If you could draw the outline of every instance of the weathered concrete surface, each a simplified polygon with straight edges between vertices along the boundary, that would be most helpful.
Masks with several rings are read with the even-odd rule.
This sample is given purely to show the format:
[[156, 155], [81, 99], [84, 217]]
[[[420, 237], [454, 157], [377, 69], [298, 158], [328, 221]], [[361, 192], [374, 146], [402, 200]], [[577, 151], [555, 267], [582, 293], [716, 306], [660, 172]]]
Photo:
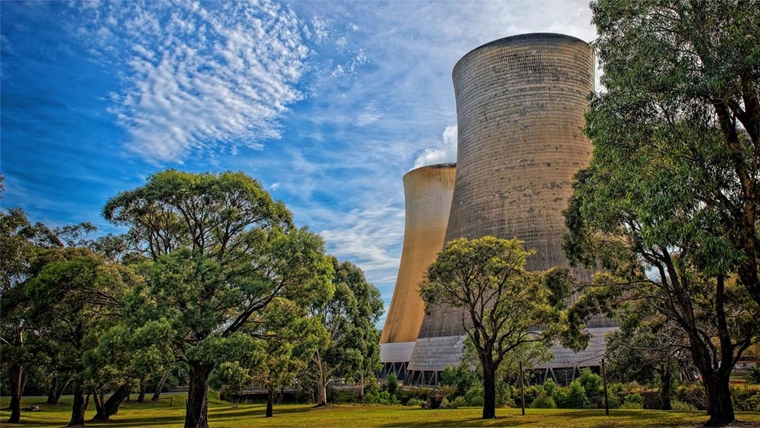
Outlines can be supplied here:
[[418, 168], [407, 173], [403, 179], [405, 195], [405, 228], [402, 252], [397, 280], [380, 341], [382, 362], [408, 362], [414, 346], [424, 314], [424, 303], [419, 295], [418, 286], [426, 273], [427, 269], [443, 246], [453, 192], [456, 169], [455, 164], [441, 164]]
[[[594, 57], [590, 45], [576, 38], [557, 34], [526, 34], [501, 39], [476, 48], [463, 57], [454, 67], [453, 76], [457, 107], [458, 129], [458, 153], [456, 182], [445, 242], [462, 237], [476, 238], [488, 235], [509, 239], [517, 237], [536, 252], [527, 263], [527, 270], [544, 270], [555, 266], [570, 267], [561, 248], [565, 228], [562, 213], [572, 192], [572, 178], [577, 170], [589, 164], [592, 150], [591, 142], [581, 134], [588, 102], [587, 97], [594, 89]], [[409, 370], [439, 370], [435, 355], [429, 354], [436, 347], [422, 346], [424, 338], [463, 336], [462, 318], [452, 308], [433, 307], [422, 323]], [[588, 272], [576, 270], [576, 276], [588, 280]]]

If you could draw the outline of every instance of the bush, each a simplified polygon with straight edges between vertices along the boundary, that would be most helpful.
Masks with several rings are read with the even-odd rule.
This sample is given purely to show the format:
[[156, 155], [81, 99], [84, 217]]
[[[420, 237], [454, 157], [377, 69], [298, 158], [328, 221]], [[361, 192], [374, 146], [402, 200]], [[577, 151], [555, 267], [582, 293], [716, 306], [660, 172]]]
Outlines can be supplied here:
[[449, 404], [451, 408], [455, 408], [466, 407], [468, 403], [467, 402], [466, 398], [462, 396], [458, 396], [453, 400]]
[[557, 408], [556, 404], [552, 397], [543, 392], [531, 403], [531, 408], [552, 409]]
[[515, 403], [512, 397], [513, 393], [513, 388], [509, 385], [505, 383], [501, 382], [497, 382], [496, 387], [496, 407], [514, 407]]
[[547, 396], [552, 397], [554, 393], [554, 392], [557, 388], [557, 385], [552, 378], [549, 378], [544, 382], [543, 387], [544, 391], [545, 391]]
[[559, 387], [554, 390], [553, 397], [552, 397], [556, 404], [557, 408], [570, 408], [568, 401], [569, 397], [568, 392], [568, 388]]
[[738, 410], [747, 411], [760, 411], [760, 391], [750, 390], [741, 391], [739, 390], [734, 390], [732, 395], [733, 395], [734, 404]]
[[675, 400], [671, 400], [671, 404], [672, 410], [677, 411], [690, 411], [695, 410], [697, 409], [693, 406], [687, 403], [682, 402], [676, 399]]
[[588, 398], [586, 394], [585, 390], [578, 380], [572, 381], [569, 386], [569, 392], [566, 403], [569, 408], [583, 409], [588, 407]]
[[428, 401], [416, 398], [410, 398], [406, 403], [407, 406], [416, 407], [423, 407], [427, 402]]
[[644, 405], [644, 399], [641, 395], [637, 393], [629, 394], [624, 398], [624, 401], [620, 408], [623, 409], [643, 409]]
[[686, 403], [694, 407], [698, 410], [706, 410], [707, 403], [707, 399], [705, 391], [702, 385], [697, 383], [686, 385], [682, 385], [677, 388], [676, 394], [679, 401]]
[[398, 381], [396, 375], [392, 373], [388, 375], [386, 379], [385, 390], [392, 396], [396, 395], [399, 389]]
[[587, 368], [584, 368], [577, 380], [585, 390], [589, 403], [595, 406], [598, 405], [603, 392], [602, 389], [602, 382], [600, 376], [593, 373]]
[[621, 400], [619, 396], [609, 394], [608, 397], [608, 407], [611, 409], [616, 409], [620, 408], [621, 404]]
[[469, 400], [469, 404], [474, 407], [483, 407], [484, 405], [484, 397], [482, 396], [474, 396]]
[[760, 366], [757, 366], [749, 370], [748, 374], [746, 376], [748, 383], [753, 384], [760, 384]]

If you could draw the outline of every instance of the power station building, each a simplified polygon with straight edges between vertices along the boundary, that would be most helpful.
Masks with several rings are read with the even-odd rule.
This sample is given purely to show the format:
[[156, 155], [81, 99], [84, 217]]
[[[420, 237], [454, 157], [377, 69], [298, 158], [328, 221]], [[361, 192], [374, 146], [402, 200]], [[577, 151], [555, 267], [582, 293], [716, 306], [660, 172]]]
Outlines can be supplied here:
[[[489, 235], [509, 239], [516, 237], [537, 253], [528, 259], [527, 270], [545, 270], [554, 266], [570, 268], [561, 247], [565, 229], [563, 212], [572, 193], [572, 179], [577, 170], [589, 164], [592, 151], [591, 142], [581, 134], [588, 105], [587, 96], [594, 90], [594, 56], [591, 47], [580, 39], [560, 34], [536, 33], [503, 38], [476, 48], [459, 60], [453, 71], [458, 127], [458, 154], [454, 190], [443, 243], [462, 237], [473, 239]], [[460, 311], [445, 305], [431, 308], [422, 320], [408, 364], [405, 379], [406, 384], [436, 384], [438, 374], [446, 367], [460, 364], [465, 335]], [[573, 375], [578, 368], [598, 366], [604, 347], [603, 334], [614, 326], [609, 320], [598, 318], [588, 325], [592, 338], [590, 348], [578, 354], [560, 347], [553, 347], [554, 361], [542, 367], [545, 374], [560, 379]], [[396, 289], [390, 308], [384, 331], [397, 322]], [[582, 281], [590, 280], [590, 272], [574, 268], [573, 274]], [[406, 232], [401, 264], [403, 270], [406, 245]], [[407, 193], [407, 210], [414, 206]]]

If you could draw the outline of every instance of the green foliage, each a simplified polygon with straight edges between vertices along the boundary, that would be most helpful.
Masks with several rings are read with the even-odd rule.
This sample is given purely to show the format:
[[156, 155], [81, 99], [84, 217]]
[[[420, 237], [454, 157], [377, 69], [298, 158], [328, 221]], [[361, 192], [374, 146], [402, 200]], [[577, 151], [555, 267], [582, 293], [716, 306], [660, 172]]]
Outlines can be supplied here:
[[594, 149], [591, 165], [577, 174], [573, 195], [565, 215], [569, 232], [564, 248], [572, 262], [606, 269], [593, 280], [599, 287], [584, 294], [569, 312], [571, 327], [565, 343], [583, 347], [587, 338], [579, 327], [590, 313], [613, 312], [626, 301], [642, 301], [680, 330], [674, 345], [687, 348], [711, 391], [711, 424], [727, 424], [735, 417], [726, 393], [732, 366], [760, 329], [760, 244], [757, 227], [760, 211], [758, 163], [760, 156], [760, 103], [758, 99], [760, 72], [760, 9], [754, 1], [638, 1], [598, 0], [590, 3], [599, 36], [593, 45], [604, 71], [602, 82], [606, 90], [593, 94], [584, 132], [592, 141]]
[[547, 394], [546, 392], [542, 392], [539, 396], [534, 399], [530, 406], [532, 408], [550, 409], [557, 408], [557, 406], [552, 396]]
[[390, 395], [396, 395], [399, 389], [398, 381], [395, 374], [392, 373], [387, 376], [386, 380], [385, 389]]
[[641, 395], [637, 393], [632, 393], [634, 394], [629, 394], [625, 396], [623, 403], [619, 408], [626, 409], [642, 409], [644, 404], [644, 399]]
[[671, 402], [671, 406], [673, 411], [691, 411], [698, 410], [694, 406], [688, 403], [685, 403], [678, 400], [672, 400]]
[[760, 366], [755, 366], [755, 367], [749, 370], [746, 376], [748, 382], [752, 384], [760, 384]]
[[470, 362], [463, 358], [463, 361], [458, 365], [454, 367], [446, 367], [442, 373], [440, 384], [443, 385], [455, 387], [454, 395], [459, 396], [464, 396], [477, 380], [477, 376], [475, 372], [470, 369]]
[[577, 380], [584, 389], [587, 397], [591, 405], [598, 405], [603, 398], [603, 390], [601, 377], [591, 372], [588, 368], [584, 368]]
[[[463, 310], [463, 321], [467, 336], [475, 351], [483, 378], [489, 380], [486, 384], [495, 386], [497, 373], [501, 365], [509, 355], [530, 347], [547, 347], [557, 336], [562, 328], [564, 317], [560, 303], [569, 287], [559, 283], [573, 278], [555, 271], [548, 273], [530, 273], [525, 270], [526, 259], [533, 253], [522, 248], [522, 242], [515, 239], [507, 240], [487, 236], [479, 239], [470, 240], [466, 238], [450, 241], [428, 270], [427, 278], [420, 286], [420, 294], [427, 305], [442, 304]], [[485, 402], [482, 418], [493, 418], [496, 402]]]
[[375, 325], [383, 310], [383, 303], [378, 289], [367, 282], [361, 269], [349, 262], [340, 262], [334, 257], [330, 257], [332, 268], [331, 284], [335, 290], [329, 298], [313, 299], [305, 306], [314, 333], [304, 346], [303, 354], [309, 357], [311, 368], [302, 373], [303, 377], [308, 377], [316, 384], [319, 391], [318, 404], [327, 404], [327, 398], [324, 392], [334, 377], [349, 377], [370, 378], [379, 365], [379, 333]]
[[458, 396], [452, 400], [449, 404], [449, 407], [454, 409], [458, 408], [465, 407], [468, 405], [467, 399], [462, 396]]
[[423, 407], [427, 402], [428, 401], [420, 399], [414, 398], [412, 398], [407, 401], [406, 405], [410, 407]]
[[543, 385], [543, 389], [546, 394], [551, 397], [553, 395], [555, 391], [558, 387], [557, 385], [552, 378], [547, 378]]
[[567, 394], [567, 398], [564, 402], [565, 406], [569, 408], [582, 409], [588, 407], [589, 403], [588, 398], [586, 392], [584, 388], [577, 379], [569, 384], [569, 393]]
[[[475, 396], [471, 397], [468, 401], [470, 406], [476, 407], [480, 407], [484, 405], [484, 397], [481, 395], [477, 396]], [[499, 406], [502, 407], [507, 407], [505, 406]]]

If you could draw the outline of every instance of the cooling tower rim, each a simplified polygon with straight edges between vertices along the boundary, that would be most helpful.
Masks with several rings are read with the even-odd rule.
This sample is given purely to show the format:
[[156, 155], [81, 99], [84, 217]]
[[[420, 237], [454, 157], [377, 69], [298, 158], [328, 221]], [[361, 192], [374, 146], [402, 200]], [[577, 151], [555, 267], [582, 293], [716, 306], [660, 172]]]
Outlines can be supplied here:
[[455, 75], [457, 70], [462, 62], [469, 57], [475, 54], [479, 51], [483, 49], [499, 45], [508, 45], [517, 41], [530, 40], [539, 40], [554, 39], [572, 42], [579, 42], [591, 48], [589, 43], [577, 37], [559, 33], [553, 33], [547, 32], [545, 33], [527, 33], [510, 36], [495, 40], [476, 47], [463, 56], [455, 65], [452, 71], [452, 76]]
[[437, 164], [421, 166], [422, 167], [415, 168], [409, 171], [403, 176], [404, 178], [408, 175], [414, 173], [414, 172], [426, 169], [443, 169], [456, 168], [456, 163], [440, 163], [442, 164]]

